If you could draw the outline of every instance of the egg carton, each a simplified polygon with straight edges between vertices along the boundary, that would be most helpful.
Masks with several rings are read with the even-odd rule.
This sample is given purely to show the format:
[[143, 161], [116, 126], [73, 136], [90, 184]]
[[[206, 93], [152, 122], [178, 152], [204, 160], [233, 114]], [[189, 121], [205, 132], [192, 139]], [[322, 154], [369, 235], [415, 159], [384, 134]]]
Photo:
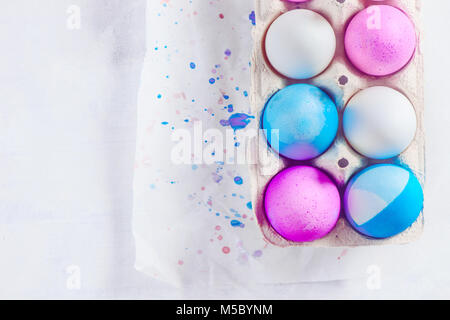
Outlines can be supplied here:
[[[422, 45], [421, 0], [385, 1], [342, 0], [314, 0], [304, 3], [291, 3], [278, 0], [255, 0], [255, 13], [256, 25], [253, 30], [252, 79], [252, 86], [250, 98], [252, 111], [258, 121], [258, 127], [261, 128], [261, 117], [266, 103], [272, 95], [282, 88], [295, 83], [307, 83], [320, 87], [330, 95], [337, 105], [340, 117], [340, 125], [337, 137], [332, 146], [321, 156], [310, 161], [295, 161], [279, 157], [275, 152], [270, 151], [264, 135], [259, 135], [257, 145], [258, 151], [267, 150], [266, 158], [249, 167], [252, 186], [252, 195], [256, 217], [264, 238], [270, 243], [282, 247], [293, 246], [344, 247], [373, 245], [404, 244], [418, 239], [422, 234], [424, 226], [424, 216], [423, 211], [413, 225], [402, 233], [388, 239], [371, 239], [357, 232], [350, 226], [342, 212], [334, 229], [325, 237], [312, 242], [299, 243], [286, 240], [273, 230], [266, 217], [264, 206], [264, 192], [267, 185], [275, 174], [287, 167], [300, 164], [311, 165], [322, 169], [330, 174], [337, 183], [341, 196], [350, 177], [367, 166], [380, 163], [393, 163], [409, 168], [424, 186], [425, 176], [424, 99], [423, 76], [423, 56]], [[408, 97], [414, 106], [418, 121], [415, 139], [408, 148], [398, 157], [384, 161], [378, 161], [365, 158], [354, 151], [348, 144], [344, 137], [342, 127], [342, 112], [349, 99], [360, 90], [377, 85], [390, 87], [399, 91]], [[379, 78], [365, 75], [353, 67], [346, 57], [344, 46], [344, 35], [347, 24], [356, 13], [372, 4], [387, 4], [395, 6], [407, 13], [415, 25], [418, 43], [415, 55], [407, 66], [393, 75]], [[266, 32], [272, 22], [283, 13], [298, 8], [309, 9], [321, 14], [331, 23], [336, 35], [337, 45], [335, 57], [329, 67], [321, 74], [309, 80], [297, 80], [287, 79], [278, 74], [268, 63], [264, 51], [264, 41]]]

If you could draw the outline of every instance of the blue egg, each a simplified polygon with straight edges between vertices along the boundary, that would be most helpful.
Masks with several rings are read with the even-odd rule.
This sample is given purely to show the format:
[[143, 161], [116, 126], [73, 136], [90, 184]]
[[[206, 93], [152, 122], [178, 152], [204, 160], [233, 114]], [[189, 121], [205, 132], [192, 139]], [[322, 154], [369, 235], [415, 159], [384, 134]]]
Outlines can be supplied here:
[[268, 142], [272, 148], [281, 155], [288, 158], [296, 160], [307, 160], [312, 159], [325, 152], [334, 140], [336, 136], [338, 128], [338, 114], [336, 106], [329, 96], [322, 90], [316, 86], [305, 84], [293, 84], [275, 93], [267, 103], [263, 115], [262, 122], [262, 126], [266, 131], [266, 135]]
[[402, 232], [412, 225], [417, 219], [422, 211], [424, 198], [422, 189], [418, 180], [412, 172], [400, 166], [389, 164], [380, 164], [366, 168], [354, 176], [348, 184], [344, 196], [344, 207], [346, 216], [351, 225], [359, 232], [370, 237], [377, 238], [387, 238], [398, 234]]

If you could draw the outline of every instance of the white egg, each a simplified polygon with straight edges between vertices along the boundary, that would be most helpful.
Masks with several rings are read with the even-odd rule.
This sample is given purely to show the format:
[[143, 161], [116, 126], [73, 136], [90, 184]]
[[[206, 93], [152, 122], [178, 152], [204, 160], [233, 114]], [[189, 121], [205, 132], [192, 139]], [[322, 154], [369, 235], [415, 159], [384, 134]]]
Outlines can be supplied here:
[[307, 79], [316, 76], [326, 69], [333, 59], [336, 49], [336, 36], [330, 24], [324, 17], [317, 13], [310, 10], [302, 9], [296, 9], [283, 14], [274, 21], [268, 29], [265, 41], [265, 50], [268, 59], [273, 68], [286, 77], [294, 79]]
[[410, 144], [413, 140], [415, 136], [417, 125], [417, 120], [414, 108], [411, 102], [401, 93], [391, 88], [383, 86], [375, 86], [363, 90], [354, 95], [348, 103], [345, 109], [343, 119], [343, 126], [345, 137], [353, 148], [361, 154], [367, 157], [375, 159], [388, 159], [396, 156], [403, 152]]

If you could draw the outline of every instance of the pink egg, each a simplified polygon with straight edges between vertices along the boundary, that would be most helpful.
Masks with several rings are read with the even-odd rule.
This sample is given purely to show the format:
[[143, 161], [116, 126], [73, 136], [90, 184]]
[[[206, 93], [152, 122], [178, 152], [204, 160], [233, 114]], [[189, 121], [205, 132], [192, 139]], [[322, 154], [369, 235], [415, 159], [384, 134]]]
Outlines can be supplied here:
[[266, 189], [264, 202], [266, 215], [274, 230], [283, 237], [288, 240], [299, 242], [309, 242], [323, 237], [329, 233], [334, 227], [339, 217], [341, 204], [340, 196], [337, 188], [334, 182], [323, 172], [316, 168], [308, 166], [295, 166], [284, 170], [277, 174], [270, 182]]
[[392, 74], [400, 70], [410, 61], [414, 54], [417, 42], [414, 24], [404, 12], [397, 8], [387, 5], [372, 5], [361, 11], [352, 19], [347, 28], [345, 36], [345, 48], [348, 58], [357, 69], [369, 75], [376, 76], [384, 76]]

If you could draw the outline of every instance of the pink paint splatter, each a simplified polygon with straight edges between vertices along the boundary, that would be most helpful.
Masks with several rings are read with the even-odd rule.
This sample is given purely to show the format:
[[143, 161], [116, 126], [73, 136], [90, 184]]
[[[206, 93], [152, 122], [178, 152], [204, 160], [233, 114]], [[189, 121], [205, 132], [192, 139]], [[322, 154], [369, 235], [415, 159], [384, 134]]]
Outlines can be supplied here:
[[345, 248], [341, 253], [339, 257], [336, 259], [341, 260], [341, 258], [343, 258], [348, 252], [347, 248], [346, 250]]
[[226, 246], [222, 248], [222, 252], [225, 254], [229, 254], [231, 250], [230, 249], [230, 248]]

